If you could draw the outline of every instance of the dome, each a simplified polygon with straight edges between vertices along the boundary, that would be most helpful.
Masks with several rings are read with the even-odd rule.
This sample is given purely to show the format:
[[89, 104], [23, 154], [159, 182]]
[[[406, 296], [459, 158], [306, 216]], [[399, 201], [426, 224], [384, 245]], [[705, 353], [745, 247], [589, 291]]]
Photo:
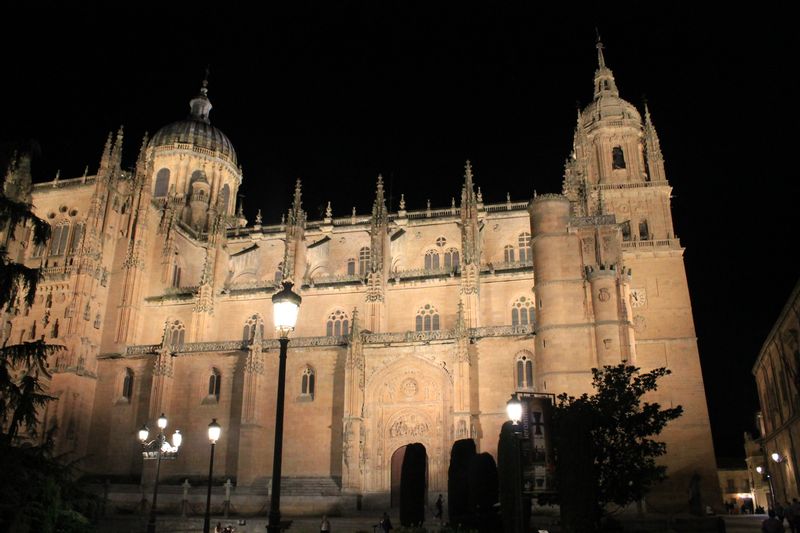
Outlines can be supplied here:
[[633, 126], [637, 126], [641, 124], [641, 115], [634, 105], [616, 95], [603, 95], [597, 98], [584, 109], [581, 114], [581, 122], [584, 127], [589, 128], [604, 120], [625, 121], [632, 121]]
[[212, 106], [207, 96], [207, 81], [204, 81], [199, 95], [190, 101], [190, 114], [186, 119], [174, 122], [163, 127], [157, 131], [150, 142], [150, 146], [154, 148], [160, 146], [171, 145], [176, 143], [189, 144], [199, 148], [218, 152], [222, 158], [226, 159], [234, 165], [237, 165], [236, 153], [231, 142], [223, 132], [211, 124], [208, 116]]

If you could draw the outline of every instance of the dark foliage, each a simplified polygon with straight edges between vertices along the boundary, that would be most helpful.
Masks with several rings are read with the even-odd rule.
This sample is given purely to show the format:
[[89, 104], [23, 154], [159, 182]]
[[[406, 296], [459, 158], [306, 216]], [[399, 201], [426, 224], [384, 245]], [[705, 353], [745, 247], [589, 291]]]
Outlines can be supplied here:
[[427, 455], [423, 444], [415, 443], [407, 445], [401, 469], [400, 504], [400, 523], [406, 527], [423, 524], [424, 519], [427, 470]]
[[520, 524], [516, 524], [520, 515], [521, 494], [522, 482], [519, 441], [514, 433], [514, 425], [510, 420], [503, 424], [501, 429], [498, 446], [499, 501], [501, 505], [502, 521], [505, 531], [519, 531]]
[[471, 439], [462, 439], [454, 442], [451, 451], [450, 463], [448, 473], [448, 515], [451, 523], [456, 524], [463, 523], [471, 515], [469, 504], [469, 467], [472, 459], [476, 454], [475, 442]]
[[492, 454], [485, 452], [473, 456], [470, 462], [468, 473], [469, 485], [469, 506], [474, 518], [471, 523], [482, 532], [493, 532], [498, 530], [498, 519], [495, 505], [498, 503], [498, 470]]
[[644, 395], [657, 389], [657, 380], [671, 372], [662, 367], [640, 375], [638, 368], [623, 363], [616, 366], [606, 366], [601, 370], [592, 368], [594, 395], [585, 394], [577, 398], [563, 394], [559, 396], [553, 419], [563, 531], [594, 532], [609, 503], [624, 506], [641, 499], [653, 485], [666, 477], [666, 467], [656, 464], [656, 458], [666, 453], [666, 444], [650, 438], [661, 433], [668, 422], [682, 415], [682, 406], [663, 410], [658, 403], [641, 402]]

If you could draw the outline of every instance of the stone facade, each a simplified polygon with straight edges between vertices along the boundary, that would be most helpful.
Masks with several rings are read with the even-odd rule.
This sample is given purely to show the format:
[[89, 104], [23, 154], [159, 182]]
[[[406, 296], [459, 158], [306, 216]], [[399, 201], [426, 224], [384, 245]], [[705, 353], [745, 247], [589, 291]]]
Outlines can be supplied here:
[[138, 480], [143, 471], [135, 430], [164, 412], [185, 437], [180, 458], [161, 467], [166, 482], [203, 477], [209, 457], [205, 429], [213, 416], [225, 428], [216, 450], [215, 476], [233, 478], [239, 495], [266, 489], [271, 470], [277, 343], [272, 332], [271, 297], [279, 281], [292, 280], [304, 299], [289, 349], [283, 474], [290, 479], [336, 479], [343, 495], [359, 495], [385, 505], [392, 483], [392, 457], [406, 444], [421, 442], [427, 451], [430, 495], [446, 491], [449, 451], [455, 439], [473, 438], [479, 450], [495, 453], [508, 397], [516, 390], [578, 394], [589, 389], [592, 367], [626, 361], [648, 369], [667, 365], [673, 372], [651, 398], [667, 406], [683, 405], [686, 413], [667, 428], [669, 478], [648, 500], [659, 509], [684, 508], [691, 475], [700, 473], [704, 502], [717, 506], [720, 498], [681, 243], [672, 230], [669, 187], [652, 118], [621, 99], [600, 47], [593, 102], [580, 112], [561, 194], [539, 195], [530, 200], [485, 205], [472, 168], [467, 162], [458, 205], [437, 209], [387, 211], [380, 176], [371, 213], [334, 216], [330, 207], [322, 220], [306, 220], [299, 180], [292, 204], [279, 225], [249, 224], [232, 203], [243, 178], [232, 143], [209, 122], [210, 103], [205, 86], [191, 104], [190, 118], [167, 126], [142, 144], [134, 171], [121, 169], [122, 131], [108, 140], [97, 174], [35, 185], [33, 194], [36, 213], [54, 226], [54, 236], [46, 249], [24, 250], [25, 264], [43, 267], [44, 278], [32, 309], [15, 308], [7, 317], [4, 335], [14, 341], [41, 337], [68, 347], [54, 362], [51, 389], [59, 399], [44, 414], [44, 425], [61, 427], [57, 451], [90, 457], [88, 468], [113, 480]]
[[764, 465], [772, 478], [775, 497], [778, 502], [790, 501], [794, 498], [800, 498], [800, 472], [797, 461], [800, 456], [800, 348], [799, 340], [800, 324], [800, 282], [798, 282], [770, 333], [764, 343], [753, 368], [753, 372], [758, 390], [761, 412], [762, 437], [760, 442], [765, 458]]

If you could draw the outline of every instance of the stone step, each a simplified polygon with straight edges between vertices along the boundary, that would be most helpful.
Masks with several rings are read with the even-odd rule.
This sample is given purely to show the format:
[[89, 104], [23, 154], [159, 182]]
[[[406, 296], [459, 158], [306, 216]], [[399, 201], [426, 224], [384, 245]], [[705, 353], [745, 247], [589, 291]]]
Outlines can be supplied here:
[[281, 490], [282, 495], [303, 496], [336, 496], [340, 494], [341, 488], [338, 480], [330, 477], [290, 477], [282, 479]]

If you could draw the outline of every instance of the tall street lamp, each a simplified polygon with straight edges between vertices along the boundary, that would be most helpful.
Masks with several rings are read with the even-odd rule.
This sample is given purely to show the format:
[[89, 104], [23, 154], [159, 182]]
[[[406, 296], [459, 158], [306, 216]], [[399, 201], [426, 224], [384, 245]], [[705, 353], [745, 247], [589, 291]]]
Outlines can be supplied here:
[[768, 481], [769, 486], [770, 490], [771, 508], [774, 509], [775, 507], [775, 496], [773, 483], [771, 473], [770, 475], [769, 470], [761, 466], [757, 466], [756, 471], [758, 474], [765, 475]]
[[509, 419], [513, 425], [513, 434], [516, 466], [513, 479], [513, 487], [515, 503], [514, 522], [512, 530], [516, 532], [525, 532], [527, 529], [525, 521], [524, 501], [522, 491], [522, 476], [521, 476], [523, 465], [521, 443], [522, 438], [521, 434], [522, 404], [517, 393], [513, 393], [507, 404], [507, 414]]
[[282, 447], [284, 407], [286, 362], [289, 334], [295, 327], [302, 297], [292, 291], [292, 283], [284, 280], [282, 290], [272, 296], [274, 325], [279, 338], [280, 348], [278, 382], [276, 406], [275, 432], [271, 500], [269, 518], [268, 533], [280, 533], [281, 529], [280, 497], [282, 456]]
[[203, 529], [204, 533], [210, 533], [210, 508], [213, 468], [215, 445], [221, 434], [221, 427], [217, 422], [214, 417], [208, 427], [208, 435], [211, 446], [207, 492], [207, 498]]
[[138, 437], [142, 444], [142, 454], [144, 460], [156, 460], [156, 474], [153, 492], [152, 502], [147, 527], [147, 533], [156, 533], [156, 516], [158, 489], [161, 460], [173, 460], [177, 457], [182, 441], [182, 435], [177, 428], [172, 437], [172, 445], [167, 441], [167, 437], [164, 433], [168, 422], [166, 416], [162, 413], [156, 422], [160, 432], [153, 440], [148, 442], [149, 432], [147, 425], [143, 425], [138, 432]]

